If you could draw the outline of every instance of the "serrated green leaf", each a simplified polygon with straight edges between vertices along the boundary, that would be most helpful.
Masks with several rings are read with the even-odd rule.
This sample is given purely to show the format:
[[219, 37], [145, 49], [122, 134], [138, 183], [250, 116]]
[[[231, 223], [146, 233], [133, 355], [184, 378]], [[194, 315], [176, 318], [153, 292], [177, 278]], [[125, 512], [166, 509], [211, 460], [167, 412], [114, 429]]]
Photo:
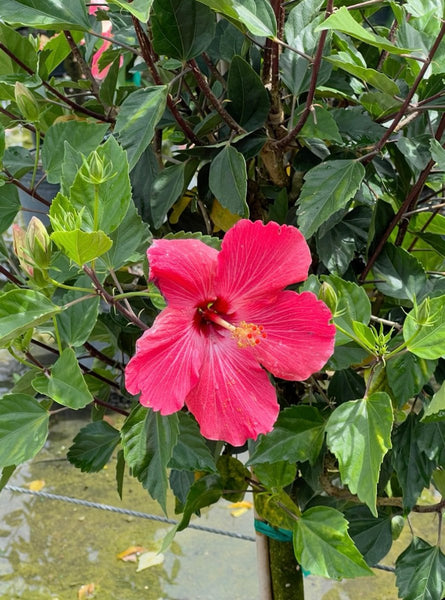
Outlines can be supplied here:
[[386, 372], [389, 385], [397, 402], [397, 406], [400, 408], [411, 398], [420, 392], [422, 388], [430, 379], [434, 371], [436, 365], [436, 361], [428, 361], [420, 358], [409, 352], [407, 353], [399, 353], [386, 362]]
[[139, 405], [134, 408], [122, 427], [121, 434], [121, 439], [126, 461], [134, 474], [154, 499], [158, 502], [166, 513], [166, 497], [168, 485], [167, 466], [173, 454], [173, 450], [177, 443], [179, 426], [177, 414], [163, 416], [158, 412], [151, 411]]
[[134, 0], [130, 3], [126, 0], [110, 0], [111, 3], [118, 6], [133, 15], [142, 22], [147, 23], [151, 9], [154, 0]]
[[254, 466], [254, 472], [260, 483], [269, 489], [281, 489], [291, 484], [295, 481], [297, 470], [297, 464], [292, 464], [286, 461], [279, 461], [281, 462], [269, 463], [259, 463]]
[[270, 103], [269, 96], [260, 78], [248, 62], [239, 56], [234, 56], [231, 63], [228, 75], [227, 84], [227, 96], [230, 101], [227, 107], [228, 111], [239, 124], [247, 131], [253, 131], [263, 126], [270, 109]]
[[50, 301], [42, 294], [33, 290], [21, 289], [14, 289], [0, 295], [0, 344], [3, 346], [26, 331], [43, 323], [62, 310]]
[[82, 428], [75, 437], [71, 446], [68, 451], [67, 456], [69, 462], [78, 468], [83, 472], [98, 472], [108, 463], [115, 448], [120, 440], [120, 432], [104, 421], [96, 421], [89, 424]]
[[203, 234], [199, 232], [191, 232], [179, 231], [181, 232], [171, 233], [167, 234], [164, 239], [197, 239], [201, 241], [207, 245], [217, 250], [221, 250], [221, 239], [211, 236]]
[[403, 329], [403, 336], [409, 351], [422, 358], [429, 359], [435, 359], [439, 358], [445, 354], [445, 295], [430, 299], [430, 315], [432, 322], [422, 324], [416, 323], [416, 309], [413, 309], [406, 317]]
[[63, 162], [61, 159], [65, 153], [65, 143], [67, 143], [76, 151], [80, 151], [86, 156], [95, 149], [101, 142], [108, 128], [107, 124], [74, 120], [53, 123], [48, 129], [45, 134], [45, 142], [42, 147], [42, 159], [43, 167], [47, 175], [48, 182], [53, 183], [59, 183], [62, 175], [62, 166]]
[[348, 524], [342, 513], [330, 507], [318, 506], [304, 512], [294, 526], [293, 544], [296, 558], [303, 568], [312, 574], [335, 579], [350, 578], [372, 575], [372, 571], [368, 567], [347, 532]]
[[294, 406], [283, 409], [279, 415], [272, 432], [265, 435], [261, 435], [247, 464], [252, 465], [266, 463], [272, 463], [281, 461], [298, 462], [310, 461], [312, 465], [317, 458], [322, 446], [324, 436], [325, 422], [317, 408], [308, 406]]
[[155, 0], [151, 22], [154, 49], [159, 55], [163, 55], [183, 61], [189, 60], [198, 56], [208, 48], [214, 37], [216, 20], [215, 15], [207, 6], [194, 0]]
[[76, 229], [71, 231], [57, 231], [52, 233], [50, 237], [61, 250], [73, 261], [80, 266], [97, 258], [107, 252], [112, 246], [112, 241], [103, 231], [87, 232]]
[[8, 0], [8, 2], [3, 2], [0, 11], [0, 18], [5, 21], [11, 23], [19, 23], [23, 26], [53, 30], [70, 29], [88, 30], [90, 26], [86, 10], [85, 3], [81, 0], [72, 0], [68, 3], [63, 3], [58, 0], [39, 0], [37, 4], [34, 0]]
[[0, 187], [0, 233], [5, 232], [13, 222], [21, 207], [17, 187], [12, 184], [5, 184]]
[[362, 164], [355, 161], [356, 160], [340, 160], [328, 161], [314, 167], [307, 172], [304, 177], [304, 182], [298, 202], [298, 226], [307, 239], [316, 232], [320, 225], [326, 221], [336, 212], [345, 207], [358, 190], [365, 174], [365, 170]]
[[118, 135], [119, 142], [127, 152], [129, 165], [129, 169], [132, 170], [141, 156], [143, 152], [153, 139], [155, 129], [165, 110], [168, 91], [168, 87], [163, 85], [158, 85], [136, 90], [127, 97], [120, 107], [119, 113], [116, 121], [114, 133]]
[[393, 414], [390, 396], [383, 392], [376, 392], [368, 397], [360, 400], [349, 401], [338, 406], [330, 416], [326, 428], [328, 446], [338, 459], [340, 472], [343, 483], [347, 484], [351, 492], [358, 495], [361, 500], [366, 503], [373, 514], [377, 516], [376, 502], [377, 492], [377, 484], [381, 466], [384, 456], [391, 447], [391, 432], [393, 421]]
[[172, 457], [168, 465], [169, 468], [180, 470], [216, 472], [216, 467], [214, 459], [209, 449], [199, 431], [199, 427], [192, 417], [184, 413], [178, 413], [179, 423], [179, 428], [178, 441], [173, 450]]
[[380, 513], [374, 518], [366, 506], [358, 506], [345, 510], [345, 516], [349, 524], [349, 534], [368, 565], [373, 566], [377, 564], [381, 559], [385, 557], [391, 548], [393, 540], [392, 533], [392, 520], [390, 514]]
[[216, 197], [222, 206], [227, 209], [233, 214], [237, 214], [243, 216], [248, 216], [248, 208], [246, 200], [247, 188], [247, 180], [246, 163], [243, 155], [231, 146], [225, 146], [224, 148], [211, 163], [209, 175], [209, 186], [211, 191]]
[[238, 25], [243, 25], [254, 35], [266, 37], [269, 36], [275, 36], [277, 31], [276, 19], [271, 5], [269, 0], [199, 0], [199, 1], [218, 13], [220, 13], [228, 17]]
[[426, 275], [419, 261], [405, 250], [392, 244], [387, 243], [374, 264], [373, 269], [375, 284], [378, 290], [388, 296], [400, 299], [408, 299], [413, 300], [420, 292], [426, 283]]
[[441, 600], [443, 596], [445, 577], [445, 556], [438, 546], [432, 546], [422, 539], [415, 536], [411, 543], [399, 557], [396, 562], [396, 583], [399, 590], [399, 595], [405, 600]]
[[0, 468], [9, 467], [13, 465], [18, 465], [34, 457], [42, 447], [48, 435], [49, 413], [31, 396], [23, 394], [7, 394], [0, 399]]
[[43, 375], [39, 375], [33, 380], [32, 385], [36, 391], [50, 398], [61, 405], [75, 410], [83, 408], [92, 402], [93, 398], [89, 391], [84, 379], [75, 354], [71, 348], [65, 348], [57, 360], [52, 367], [50, 376]]
[[356, 39], [382, 50], [395, 54], [408, 54], [413, 51], [408, 48], [401, 48], [392, 44], [385, 38], [374, 34], [370, 29], [366, 29], [359, 24], [353, 17], [348, 9], [344, 6], [342, 6], [326, 19], [318, 28], [318, 30], [328, 29], [342, 32], [347, 34]]

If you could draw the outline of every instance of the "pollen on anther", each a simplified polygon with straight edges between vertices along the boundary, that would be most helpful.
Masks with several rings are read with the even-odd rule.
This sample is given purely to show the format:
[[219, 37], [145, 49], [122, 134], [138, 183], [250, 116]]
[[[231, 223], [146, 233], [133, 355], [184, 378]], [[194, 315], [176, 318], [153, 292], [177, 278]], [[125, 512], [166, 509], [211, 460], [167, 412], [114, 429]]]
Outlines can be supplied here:
[[258, 326], [252, 323], [248, 323], [243, 321], [237, 325], [232, 333], [237, 342], [237, 345], [241, 348], [250, 346], [254, 346], [258, 345], [261, 341], [267, 337], [267, 335], [264, 330], [264, 326]]

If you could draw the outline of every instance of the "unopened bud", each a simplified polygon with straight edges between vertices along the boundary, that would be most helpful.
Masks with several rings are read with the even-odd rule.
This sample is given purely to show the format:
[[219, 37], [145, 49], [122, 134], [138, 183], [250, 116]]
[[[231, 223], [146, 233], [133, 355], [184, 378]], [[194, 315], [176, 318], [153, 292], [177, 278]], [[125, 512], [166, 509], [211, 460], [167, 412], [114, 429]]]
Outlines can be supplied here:
[[333, 287], [327, 282], [323, 282], [321, 286], [319, 291], [318, 296], [328, 307], [334, 316], [337, 310], [338, 300], [337, 295]]
[[32, 217], [26, 232], [26, 249], [34, 264], [42, 270], [46, 270], [49, 266], [51, 258], [51, 241], [45, 226], [43, 224], [38, 218]]
[[12, 228], [13, 244], [13, 248], [14, 252], [18, 259], [21, 267], [30, 277], [33, 277], [33, 268], [28, 254], [26, 250], [26, 234], [25, 230], [15, 223]]
[[20, 82], [16, 82], [14, 91], [16, 103], [21, 113], [26, 120], [32, 123], [38, 122], [40, 117], [40, 109], [37, 101], [32, 92], [24, 85]]
[[84, 159], [80, 173], [82, 178], [86, 181], [96, 185], [103, 183], [113, 178], [118, 173], [113, 173], [111, 163], [104, 161], [95, 150], [87, 159]]

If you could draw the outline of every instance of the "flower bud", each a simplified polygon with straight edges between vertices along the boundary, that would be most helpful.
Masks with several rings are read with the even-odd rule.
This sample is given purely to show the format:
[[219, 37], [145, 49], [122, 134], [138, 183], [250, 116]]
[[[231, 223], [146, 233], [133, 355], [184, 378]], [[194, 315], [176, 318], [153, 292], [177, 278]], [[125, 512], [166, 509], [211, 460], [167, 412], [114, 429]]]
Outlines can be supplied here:
[[337, 294], [332, 286], [328, 282], [323, 282], [320, 288], [318, 295], [319, 299], [323, 301], [328, 307], [333, 315], [335, 315], [337, 310], [338, 300]]
[[32, 217], [27, 229], [25, 242], [27, 251], [32, 260], [36, 266], [45, 271], [49, 266], [51, 258], [51, 242], [45, 226], [43, 224], [38, 218]]
[[108, 162], [106, 163], [95, 150], [88, 158], [83, 160], [83, 165], [80, 172], [82, 178], [86, 181], [95, 185], [98, 185], [111, 179], [117, 174], [112, 172], [112, 165]]
[[16, 103], [23, 117], [28, 121], [32, 123], [38, 122], [40, 117], [40, 109], [37, 100], [28, 88], [20, 82], [16, 82], [14, 91]]
[[26, 234], [25, 230], [15, 223], [12, 228], [13, 244], [13, 250], [19, 261], [21, 268], [31, 277], [33, 277], [33, 268], [29, 257], [26, 250]]

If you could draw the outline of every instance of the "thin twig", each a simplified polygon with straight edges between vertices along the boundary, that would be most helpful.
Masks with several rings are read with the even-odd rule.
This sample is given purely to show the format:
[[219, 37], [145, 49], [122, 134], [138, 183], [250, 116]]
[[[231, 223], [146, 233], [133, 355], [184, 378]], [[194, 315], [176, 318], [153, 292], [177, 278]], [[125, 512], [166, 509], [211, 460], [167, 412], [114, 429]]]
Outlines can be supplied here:
[[[93, 75], [89, 66], [84, 59], [77, 45], [70, 32], [71, 31], [64, 30], [63, 32], [66, 39], [71, 49], [72, 54], [80, 69], [82, 74], [86, 79], [90, 81], [91, 85], [91, 92], [99, 102], [103, 104], [100, 98], [100, 89], [97, 81]], [[105, 106], [106, 110], [109, 106]]]
[[7, 175], [9, 183], [13, 184], [32, 197], [46, 206], [49, 207], [51, 206], [51, 203], [44, 198], [44, 197], [37, 193], [35, 188], [31, 189], [26, 186], [20, 181], [15, 178], [7, 169], [3, 168], [4, 173]]

